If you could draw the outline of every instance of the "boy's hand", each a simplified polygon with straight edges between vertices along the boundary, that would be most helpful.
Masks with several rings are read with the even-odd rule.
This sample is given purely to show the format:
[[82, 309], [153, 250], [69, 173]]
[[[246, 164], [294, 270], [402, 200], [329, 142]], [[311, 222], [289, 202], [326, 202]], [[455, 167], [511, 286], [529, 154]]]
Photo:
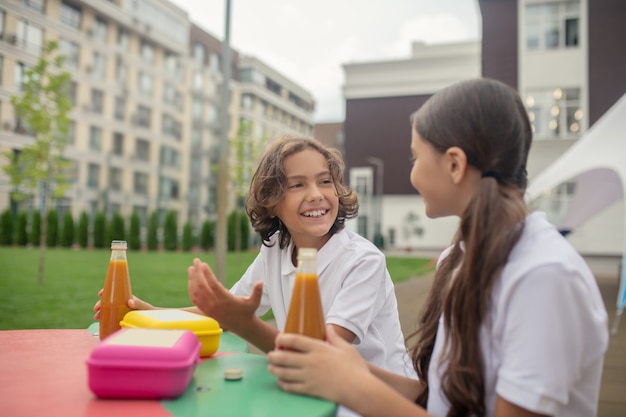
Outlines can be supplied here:
[[[132, 299], [129, 299], [127, 303], [128, 307], [132, 310], [150, 310], [155, 309], [155, 307], [133, 295]], [[95, 321], [100, 319], [101, 305], [101, 298], [95, 304], [93, 309], [95, 313], [94, 317]], [[103, 289], [98, 292], [98, 297], [102, 297]]]

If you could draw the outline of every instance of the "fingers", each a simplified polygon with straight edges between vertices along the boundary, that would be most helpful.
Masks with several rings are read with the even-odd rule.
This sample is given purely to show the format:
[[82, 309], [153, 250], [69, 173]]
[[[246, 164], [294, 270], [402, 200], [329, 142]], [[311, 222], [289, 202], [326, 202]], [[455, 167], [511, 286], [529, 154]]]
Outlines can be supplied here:
[[288, 349], [293, 350], [304, 353], [309, 352], [317, 346], [326, 344], [324, 342], [319, 340], [296, 334], [286, 333], [279, 333], [275, 340], [275, 344], [277, 348], [284, 349]]

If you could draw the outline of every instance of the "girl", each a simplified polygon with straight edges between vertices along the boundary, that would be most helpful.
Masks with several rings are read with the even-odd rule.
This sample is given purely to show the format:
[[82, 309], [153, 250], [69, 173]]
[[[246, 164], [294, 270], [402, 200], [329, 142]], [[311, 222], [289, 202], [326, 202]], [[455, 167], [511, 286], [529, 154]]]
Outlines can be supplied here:
[[543, 213], [530, 213], [522, 196], [527, 185], [526, 165], [532, 134], [525, 108], [516, 92], [498, 81], [479, 79], [455, 84], [433, 95], [411, 118], [413, 167], [410, 175], [411, 183], [423, 196], [428, 217], [460, 216], [460, 224], [452, 245], [440, 258], [433, 285], [424, 306], [416, 333], [412, 359], [420, 381], [411, 380], [367, 365], [331, 328], [327, 329], [327, 343], [296, 335], [280, 334], [275, 345], [300, 351], [277, 350], [269, 353], [270, 369], [285, 390], [327, 398], [368, 416], [592, 416], [596, 415], [604, 352], [608, 343], [607, 314], [595, 280], [582, 258], [547, 220]]

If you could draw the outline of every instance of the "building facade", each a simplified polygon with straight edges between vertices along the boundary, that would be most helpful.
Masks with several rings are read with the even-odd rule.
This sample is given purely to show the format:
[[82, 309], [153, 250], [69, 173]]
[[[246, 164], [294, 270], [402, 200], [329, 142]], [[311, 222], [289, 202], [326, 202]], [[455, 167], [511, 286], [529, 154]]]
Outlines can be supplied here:
[[[475, 51], [447, 50], [457, 61], [464, 56], [476, 66], [465, 66], [444, 60], [434, 61], [426, 56], [415, 57], [401, 62], [385, 62], [344, 65], [346, 77], [346, 154], [352, 185], [375, 198], [376, 191], [372, 189], [374, 170], [367, 162], [368, 155], [374, 155], [395, 168], [385, 171], [382, 223], [382, 232], [390, 246], [424, 249], [442, 248], [449, 242], [456, 227], [455, 219], [437, 219], [434, 223], [425, 217], [421, 201], [408, 182], [409, 164], [404, 168], [396, 162], [407, 156], [410, 136], [408, 118], [433, 92], [457, 80], [482, 76], [498, 79], [516, 88], [527, 106], [534, 133], [528, 168], [530, 181], [578, 140], [626, 90], [626, 54], [626, 2], [611, 0], [478, 0], [482, 17], [482, 39]], [[620, 201], [567, 236], [579, 251], [590, 254], [621, 254], [623, 247], [624, 202]], [[534, 208], [545, 210], [556, 225], [571, 199], [575, 184], [566, 182], [533, 204]], [[398, 68], [413, 64], [413, 79], [398, 74]], [[424, 47], [431, 54], [444, 53], [449, 45]], [[362, 230], [371, 223], [365, 218], [356, 229]], [[455, 77], [448, 76], [452, 71], [458, 71]], [[372, 237], [369, 228], [364, 234]], [[377, 213], [366, 208], [365, 213]]]
[[[267, 116], [259, 113], [252, 136], [260, 138], [285, 132], [311, 134], [314, 103], [310, 94], [258, 59], [251, 58], [241, 61], [237, 51], [231, 52], [232, 64], [227, 127], [221, 127], [225, 119], [221, 117], [223, 77], [221, 71], [222, 43], [218, 38], [191, 22], [186, 12], [166, 0], [39, 0], [11, 0], [0, 3], [0, 151], [17, 152], [35, 139], [16, 131], [17, 118], [9, 99], [20, 92], [24, 69], [35, 64], [47, 39], [58, 39], [61, 53], [67, 57], [65, 69], [71, 74], [72, 124], [64, 157], [71, 161], [71, 187], [64, 199], [52, 202], [61, 214], [70, 211], [76, 219], [83, 210], [91, 216], [100, 211], [110, 216], [116, 212], [127, 218], [135, 211], [145, 224], [150, 213], [176, 211], [179, 226], [189, 221], [197, 228], [206, 220], [216, 217], [216, 164], [219, 157], [219, 137], [225, 128], [230, 139], [237, 135], [240, 119], [253, 116], [241, 103], [249, 103], [250, 92], [258, 92], [260, 106], [266, 102]], [[39, 209], [39, 195], [32, 189], [32, 198], [18, 203], [12, 199], [9, 179], [2, 170], [0, 174], [0, 211], [7, 209], [33, 211]], [[267, 77], [269, 85], [281, 91], [273, 91], [251, 79], [240, 80], [240, 73], [249, 75], [250, 61]], [[0, 165], [10, 161], [0, 155]]]

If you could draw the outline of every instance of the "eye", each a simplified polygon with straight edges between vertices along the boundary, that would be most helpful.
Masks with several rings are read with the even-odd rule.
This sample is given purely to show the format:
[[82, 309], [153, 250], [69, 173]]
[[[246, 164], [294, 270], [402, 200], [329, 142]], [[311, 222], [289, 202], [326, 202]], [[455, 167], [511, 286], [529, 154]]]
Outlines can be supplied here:
[[416, 159], [416, 157], [415, 156], [411, 156], [410, 159], [409, 158], [411, 164], [413, 165], [415, 163]]
[[329, 185], [333, 184], [333, 183], [332, 179], [329, 178], [321, 180], [321, 184], [325, 185]]
[[301, 187], [303, 185], [300, 183], [293, 183], [289, 185], [288, 188], [292, 189]]

